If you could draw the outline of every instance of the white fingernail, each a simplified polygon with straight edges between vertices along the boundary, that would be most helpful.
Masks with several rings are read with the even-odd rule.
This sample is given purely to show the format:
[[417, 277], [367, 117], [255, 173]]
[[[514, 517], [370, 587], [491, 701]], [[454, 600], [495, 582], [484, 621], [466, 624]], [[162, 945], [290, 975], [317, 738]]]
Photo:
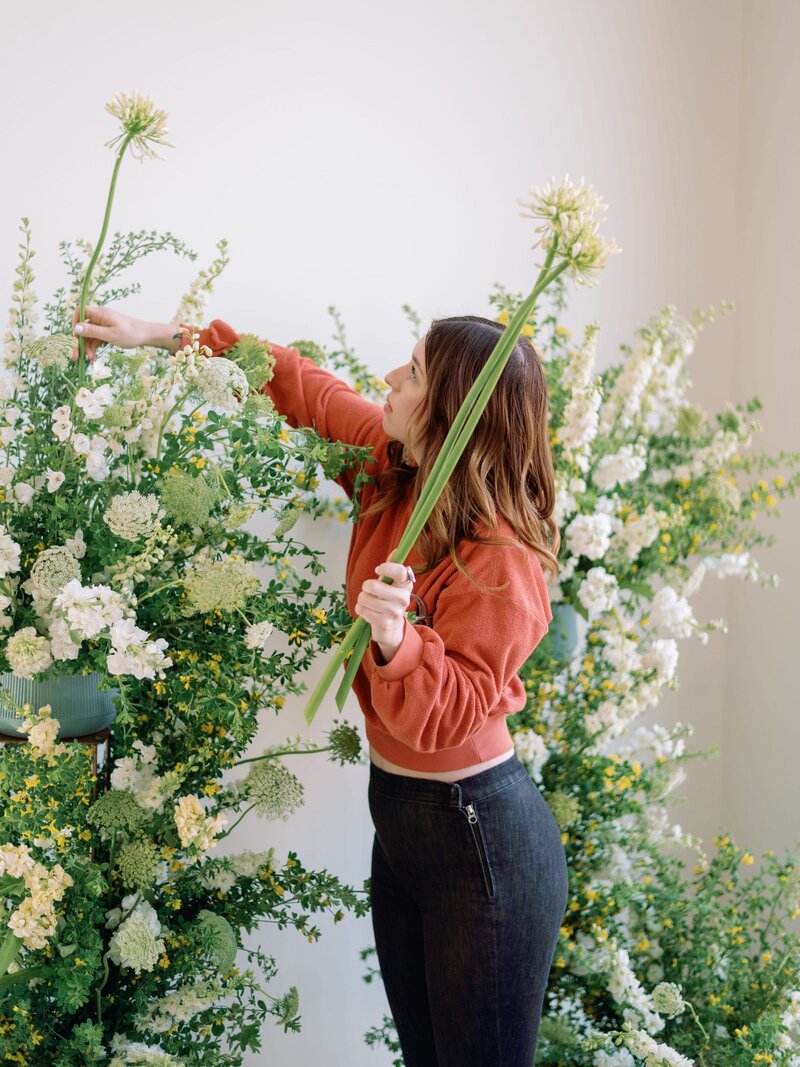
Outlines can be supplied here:
[[84, 333], [84, 324], [79, 323], [74, 326], [74, 333], [80, 335]]

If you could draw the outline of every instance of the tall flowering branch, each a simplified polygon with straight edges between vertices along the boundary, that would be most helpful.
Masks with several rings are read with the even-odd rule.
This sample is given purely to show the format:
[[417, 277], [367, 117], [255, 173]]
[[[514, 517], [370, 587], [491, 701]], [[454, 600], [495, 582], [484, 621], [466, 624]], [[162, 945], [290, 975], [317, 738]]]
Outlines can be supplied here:
[[[91, 257], [84, 276], [80, 298], [80, 321], [84, 319], [92, 275], [103, 247], [107, 233], [120, 166], [124, 155], [129, 146], [134, 157], [142, 161], [146, 158], [158, 158], [153, 145], [172, 146], [163, 138], [166, 133], [166, 112], [156, 109], [152, 101], [135, 92], [131, 94], [120, 93], [106, 106], [106, 110], [120, 122], [122, 131], [106, 144], [113, 149], [118, 147], [100, 235]], [[79, 361], [78, 365], [79, 387], [83, 385], [85, 378], [85, 342], [83, 337], [79, 337]]]
[[[610, 256], [620, 251], [614, 242], [599, 236], [599, 224], [604, 205], [590, 187], [572, 185], [567, 177], [561, 185], [532, 190], [528, 201], [523, 202], [524, 213], [545, 220], [536, 230], [544, 235], [533, 246], [542, 243], [546, 255], [534, 287], [506, 326], [486, 364], [467, 395], [450, 429], [393, 556], [393, 562], [403, 562], [420, 535], [448, 480], [458, 463], [541, 293], [564, 271], [568, 271], [577, 284], [591, 284]], [[351, 627], [326, 668], [305, 709], [306, 723], [312, 721], [339, 668], [350, 654], [348, 665], [336, 695], [337, 707], [341, 710], [371, 636], [369, 624], [359, 617]]]

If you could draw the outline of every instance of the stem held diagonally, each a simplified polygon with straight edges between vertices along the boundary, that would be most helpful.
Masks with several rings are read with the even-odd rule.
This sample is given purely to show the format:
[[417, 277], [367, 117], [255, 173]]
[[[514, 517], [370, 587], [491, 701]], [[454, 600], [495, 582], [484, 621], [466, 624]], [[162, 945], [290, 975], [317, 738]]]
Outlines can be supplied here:
[[[529, 295], [519, 306], [498, 340], [493, 351], [462, 404], [444, 442], [405, 529], [399, 545], [393, 555], [393, 562], [404, 562], [416, 541], [467, 445], [541, 292], [570, 265], [566, 258], [557, 267], [551, 268], [558, 242], [554, 239], [535, 285]], [[310, 724], [340, 667], [350, 653], [350, 659], [335, 698], [338, 709], [342, 710], [346, 696], [371, 637], [370, 625], [360, 616], [353, 624], [326, 667], [305, 709], [305, 721]], [[385, 576], [381, 580], [391, 585], [391, 579]]]

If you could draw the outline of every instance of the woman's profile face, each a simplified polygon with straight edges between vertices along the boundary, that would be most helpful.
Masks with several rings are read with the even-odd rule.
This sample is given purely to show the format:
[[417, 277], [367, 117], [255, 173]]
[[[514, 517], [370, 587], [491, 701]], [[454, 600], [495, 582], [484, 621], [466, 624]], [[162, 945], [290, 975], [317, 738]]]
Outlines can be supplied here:
[[420, 442], [415, 442], [409, 423], [412, 415], [424, 398], [426, 389], [425, 337], [418, 341], [408, 362], [386, 375], [385, 380], [391, 389], [384, 412], [383, 426], [389, 436], [406, 444], [418, 460], [420, 459], [419, 448]]

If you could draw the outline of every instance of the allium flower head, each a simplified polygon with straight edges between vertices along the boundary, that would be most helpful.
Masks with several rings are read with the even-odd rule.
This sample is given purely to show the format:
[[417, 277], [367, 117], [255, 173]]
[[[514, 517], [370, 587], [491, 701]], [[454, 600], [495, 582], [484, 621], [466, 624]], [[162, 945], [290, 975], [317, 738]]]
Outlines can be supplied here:
[[300, 781], [277, 759], [262, 759], [254, 763], [242, 787], [248, 798], [255, 802], [256, 811], [262, 818], [286, 820], [293, 811], [303, 804], [303, 787]]
[[113, 532], [122, 539], [134, 542], [143, 539], [152, 533], [163, 514], [157, 497], [151, 494], [143, 495], [135, 490], [114, 497], [104, 513], [103, 519]]
[[107, 143], [108, 147], [115, 148], [124, 141], [128, 141], [133, 155], [142, 161], [146, 158], [159, 158], [153, 146], [158, 145], [173, 147], [164, 138], [167, 132], [166, 123], [167, 113], [156, 109], [151, 99], [142, 96], [135, 91], [130, 94], [122, 92], [106, 105], [106, 110], [119, 121], [123, 131]]
[[71, 551], [65, 546], [56, 545], [43, 550], [36, 560], [31, 569], [31, 576], [36, 583], [54, 595], [58, 593], [67, 583], [81, 577], [80, 565]]
[[116, 870], [124, 887], [132, 890], [143, 891], [153, 883], [160, 858], [159, 850], [150, 839], [135, 839], [122, 846], [116, 861]]
[[328, 740], [332, 750], [330, 759], [342, 765], [346, 763], [357, 763], [361, 752], [361, 741], [357, 731], [351, 724], [343, 723], [335, 726], [328, 734]]
[[75, 346], [75, 339], [72, 335], [60, 334], [53, 334], [36, 339], [26, 350], [29, 357], [37, 362], [43, 367], [55, 366], [61, 369], [68, 367], [71, 353]]
[[220, 971], [227, 971], [234, 963], [238, 949], [238, 942], [234, 929], [225, 917], [203, 908], [198, 914], [196, 933], [199, 941], [205, 951], [212, 959]]
[[614, 240], [600, 237], [599, 224], [607, 207], [591, 186], [584, 185], [583, 178], [577, 186], [565, 175], [564, 181], [557, 186], [552, 178], [545, 188], [532, 188], [528, 199], [519, 201], [523, 208], [522, 215], [544, 220], [535, 230], [543, 235], [533, 246], [541, 244], [545, 253], [549, 253], [553, 243], [557, 240], [556, 263], [559, 257], [568, 261], [568, 270], [576, 284], [592, 285], [610, 257], [620, 251]]
[[132, 791], [125, 789], [112, 788], [100, 796], [89, 809], [86, 816], [88, 823], [108, 833], [116, 829], [134, 833], [145, 821], [148, 815], [138, 803]]

